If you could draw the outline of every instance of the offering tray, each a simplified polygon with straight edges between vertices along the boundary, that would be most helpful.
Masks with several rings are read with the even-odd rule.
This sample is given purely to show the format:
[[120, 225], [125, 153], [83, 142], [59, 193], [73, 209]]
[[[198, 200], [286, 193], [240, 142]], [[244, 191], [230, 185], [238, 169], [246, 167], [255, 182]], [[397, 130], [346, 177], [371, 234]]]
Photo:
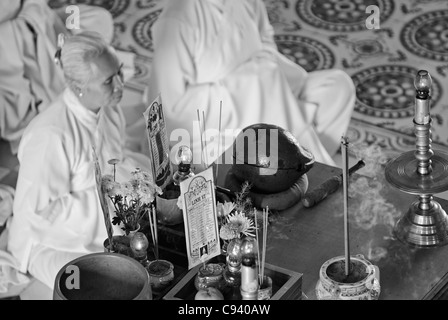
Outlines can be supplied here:
[[[303, 274], [279, 267], [266, 263], [265, 266], [265, 274], [273, 279], [273, 283], [271, 300], [302, 300], [302, 280]], [[194, 300], [197, 292], [194, 281], [201, 265], [198, 265], [190, 270], [163, 298], [163, 300]]]

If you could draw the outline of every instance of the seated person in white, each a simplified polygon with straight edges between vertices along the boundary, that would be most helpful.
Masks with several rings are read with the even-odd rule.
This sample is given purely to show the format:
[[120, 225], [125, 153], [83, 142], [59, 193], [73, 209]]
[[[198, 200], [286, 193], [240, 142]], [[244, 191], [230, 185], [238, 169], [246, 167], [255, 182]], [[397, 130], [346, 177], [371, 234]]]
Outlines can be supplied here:
[[87, 30], [93, 30], [101, 34], [109, 44], [112, 40], [113, 34], [113, 22], [112, 15], [105, 9], [100, 7], [81, 4], [75, 6], [79, 11], [79, 19], [75, 20], [73, 11], [66, 12], [66, 4], [58, 9], [51, 9], [45, 0], [10, 0], [0, 2], [0, 55], [2, 59], [0, 66], [0, 137], [9, 142], [13, 154], [17, 154], [18, 144], [25, 128], [34, 116], [48, 107], [64, 89], [64, 80], [63, 73], [54, 63], [54, 55], [57, 43], [57, 36], [60, 32], [69, 35]]
[[[355, 102], [355, 89], [351, 78], [341, 70], [327, 70], [308, 72], [279, 53], [273, 38], [274, 32], [262, 0], [240, 0], [236, 1], [216, 0], [167, 0], [164, 9], [152, 29], [154, 52], [148, 99], [154, 99], [160, 92], [167, 122], [171, 143], [176, 142], [178, 138], [175, 129], [186, 129], [193, 136], [199, 137], [199, 130], [194, 123], [198, 121], [197, 111], [205, 112], [205, 129], [215, 129], [215, 133], [208, 131], [206, 144], [209, 163], [218, 157], [216, 150], [225, 151], [233, 142], [230, 129], [239, 130], [256, 123], [267, 123], [279, 126], [291, 132], [298, 140], [301, 145], [313, 153], [317, 161], [334, 165], [332, 157], [339, 149], [341, 137], [347, 130]], [[221, 141], [226, 145], [220, 148], [216, 147], [220, 108], [222, 100]], [[200, 138], [192, 140], [195, 156], [200, 145]]]
[[12, 216], [7, 225], [9, 234], [8, 251], [17, 259], [21, 271], [32, 275], [52, 289], [57, 273], [63, 265], [80, 256], [91, 253], [104, 251], [103, 243], [107, 236], [105, 223], [97, 191], [92, 148], [95, 148], [103, 174], [114, 172], [112, 167], [107, 161], [111, 159], [119, 159], [116, 169], [116, 181], [123, 182], [129, 180], [131, 172], [138, 167], [150, 173], [150, 159], [144, 155], [131, 152], [125, 148], [125, 128], [124, 117], [119, 105], [123, 91], [123, 81], [120, 62], [112, 49], [97, 32], [84, 32], [67, 38], [60, 52], [60, 62], [67, 86], [63, 93], [45, 110], [34, 118], [24, 132], [18, 151], [20, 166]]

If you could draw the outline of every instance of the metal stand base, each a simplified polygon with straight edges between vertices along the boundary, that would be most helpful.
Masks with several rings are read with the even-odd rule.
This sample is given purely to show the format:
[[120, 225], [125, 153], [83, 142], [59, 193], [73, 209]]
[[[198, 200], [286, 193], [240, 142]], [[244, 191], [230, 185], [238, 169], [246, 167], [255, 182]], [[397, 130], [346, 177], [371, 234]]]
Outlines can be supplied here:
[[422, 248], [429, 248], [441, 246], [448, 244], [448, 216], [438, 202], [431, 200], [428, 208], [421, 209], [422, 205], [420, 201], [415, 201], [404, 216], [398, 221], [395, 227], [395, 236], [401, 241], [415, 247]]

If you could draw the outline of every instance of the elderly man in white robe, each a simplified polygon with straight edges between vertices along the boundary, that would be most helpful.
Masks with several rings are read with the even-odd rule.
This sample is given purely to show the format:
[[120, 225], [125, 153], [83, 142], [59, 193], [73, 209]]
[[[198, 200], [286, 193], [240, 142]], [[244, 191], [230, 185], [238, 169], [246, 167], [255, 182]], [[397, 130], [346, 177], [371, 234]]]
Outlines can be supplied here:
[[[299, 143], [313, 153], [316, 160], [334, 166], [333, 157], [339, 148], [341, 137], [347, 130], [355, 102], [355, 89], [351, 78], [341, 70], [322, 70], [309, 73], [279, 53], [273, 38], [274, 32], [262, 0], [181, 0], [167, 0], [164, 9], [152, 29], [154, 51], [149, 99], [153, 99], [160, 93], [163, 103], [171, 141], [177, 141], [180, 132], [175, 129], [186, 129], [190, 134], [195, 155], [200, 147], [197, 111], [205, 113], [205, 121], [201, 126], [207, 130], [204, 142], [209, 163], [218, 157], [218, 150], [224, 151], [234, 142], [233, 138], [239, 130], [256, 123], [267, 123], [279, 126], [289, 131], [298, 139]], [[220, 104], [222, 100], [221, 132], [219, 137], [217, 131], [220, 115]], [[219, 148], [216, 142], [220, 140], [226, 146]]]
[[110, 174], [113, 170], [108, 161], [117, 158], [116, 175], [117, 181], [128, 181], [132, 172], [138, 167], [149, 172], [150, 161], [147, 156], [129, 151], [125, 147], [125, 124], [124, 117], [119, 105], [123, 91], [122, 65], [112, 49], [97, 32], [84, 32], [67, 38], [60, 52], [59, 64], [62, 68], [67, 86], [64, 92], [45, 110], [34, 118], [25, 130], [18, 151], [20, 167], [14, 203], [14, 213], [8, 224], [8, 250], [17, 259], [20, 272], [31, 274], [52, 290], [57, 273], [63, 265], [80, 256], [91, 253], [104, 251], [103, 243], [107, 236], [106, 227], [97, 191], [92, 148], [95, 148], [101, 169]]

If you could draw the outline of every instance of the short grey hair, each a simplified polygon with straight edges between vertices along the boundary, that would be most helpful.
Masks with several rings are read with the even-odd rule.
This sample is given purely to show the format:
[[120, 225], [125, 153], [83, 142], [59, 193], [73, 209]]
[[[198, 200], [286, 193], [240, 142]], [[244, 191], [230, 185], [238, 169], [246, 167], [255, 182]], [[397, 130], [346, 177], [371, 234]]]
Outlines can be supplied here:
[[72, 90], [76, 88], [83, 88], [89, 80], [93, 74], [92, 61], [109, 49], [109, 46], [99, 33], [92, 31], [84, 31], [65, 38], [64, 43], [61, 49], [61, 53], [60, 60], [63, 67], [64, 76], [67, 84]]

